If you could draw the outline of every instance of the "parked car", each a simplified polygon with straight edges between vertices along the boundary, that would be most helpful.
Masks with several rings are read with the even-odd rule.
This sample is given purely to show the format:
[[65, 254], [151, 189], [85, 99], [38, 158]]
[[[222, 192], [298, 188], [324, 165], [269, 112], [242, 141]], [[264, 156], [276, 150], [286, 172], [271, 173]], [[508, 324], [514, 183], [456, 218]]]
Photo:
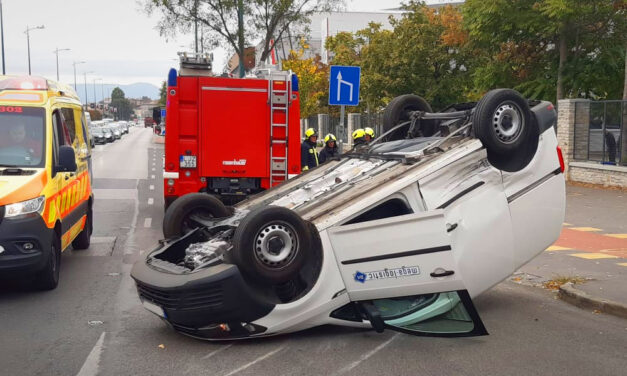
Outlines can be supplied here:
[[364, 145], [230, 208], [206, 193], [190, 193], [173, 202], [164, 216], [164, 240], [131, 270], [142, 304], [178, 331], [191, 336], [213, 340], [270, 336], [327, 324], [394, 330], [414, 335], [454, 337], [488, 334], [471, 300], [512, 274], [515, 270], [549, 247], [560, 235], [565, 209], [564, 167], [554, 128], [556, 113], [550, 102], [526, 100], [513, 90], [501, 89], [489, 92], [477, 103], [455, 104], [435, 114], [427, 102], [415, 95], [406, 95], [393, 99], [385, 110], [382, 124], [385, 133], [369, 145]]
[[94, 139], [95, 144], [104, 144], [108, 142], [105, 135], [105, 131], [103, 127], [95, 127], [91, 129], [91, 133]]
[[110, 128], [113, 135], [115, 139], [121, 139], [122, 135], [122, 133], [118, 124], [116, 123], [109, 123], [108, 126]]
[[101, 128], [104, 134], [105, 142], [107, 143], [115, 141], [115, 139], [113, 131], [109, 126], [102, 126]]

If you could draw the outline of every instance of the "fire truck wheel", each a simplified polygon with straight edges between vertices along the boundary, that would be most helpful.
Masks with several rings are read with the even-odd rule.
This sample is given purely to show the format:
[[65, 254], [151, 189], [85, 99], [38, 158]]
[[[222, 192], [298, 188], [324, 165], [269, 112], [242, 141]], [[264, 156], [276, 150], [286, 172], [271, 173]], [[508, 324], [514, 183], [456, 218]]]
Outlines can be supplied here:
[[247, 277], [265, 285], [274, 285], [289, 281], [298, 274], [311, 248], [311, 236], [305, 221], [294, 212], [286, 208], [273, 206], [267, 206], [250, 212], [240, 223], [234, 234], [232, 254], [234, 262]]
[[[411, 94], [396, 96], [386, 107], [383, 116], [383, 131], [384, 133], [396, 126], [410, 120], [410, 113], [413, 111], [419, 111], [432, 112], [432, 109], [428, 102], [419, 96]], [[409, 124], [395, 131], [387, 137], [387, 140], [392, 141], [406, 138], [409, 127]], [[423, 126], [427, 127], [427, 121], [423, 121]], [[423, 134], [426, 136], [430, 136], [432, 134]]]
[[224, 205], [221, 201], [214, 197], [204, 193], [189, 193], [175, 200], [168, 208], [165, 213], [163, 223], [163, 233], [166, 238], [179, 237], [200, 226], [193, 219], [193, 217], [208, 218], [206, 219], [227, 217], [232, 214]]
[[539, 137], [539, 129], [533, 119], [527, 100], [514, 90], [508, 89], [498, 89], [488, 92], [478, 103], [472, 118], [473, 129], [476, 135], [482, 142], [488, 153], [488, 159], [493, 166], [504, 171], [515, 172], [524, 168], [531, 160], [536, 153]]

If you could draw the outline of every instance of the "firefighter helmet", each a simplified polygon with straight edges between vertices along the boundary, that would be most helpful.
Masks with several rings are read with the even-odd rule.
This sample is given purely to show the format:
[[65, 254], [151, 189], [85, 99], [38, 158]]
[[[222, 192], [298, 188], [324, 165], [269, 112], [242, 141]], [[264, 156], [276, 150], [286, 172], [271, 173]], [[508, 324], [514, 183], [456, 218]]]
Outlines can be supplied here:
[[352, 134], [353, 141], [354, 140], [358, 140], [363, 139], [366, 133], [365, 133], [364, 129], [359, 128], [361, 129], [356, 129]]
[[374, 139], [375, 135], [375, 133], [373, 129], [369, 127], [365, 127], [364, 130], [365, 135], [367, 135], [371, 137], [371, 139]]
[[305, 132], [305, 136], [307, 139], [313, 136], [317, 136], [317, 135], [316, 131], [312, 128], [308, 128]]
[[327, 144], [331, 141], [336, 142], [337, 140], [337, 138], [332, 134], [330, 133], [326, 135], [324, 139], [325, 143], [326, 144]]

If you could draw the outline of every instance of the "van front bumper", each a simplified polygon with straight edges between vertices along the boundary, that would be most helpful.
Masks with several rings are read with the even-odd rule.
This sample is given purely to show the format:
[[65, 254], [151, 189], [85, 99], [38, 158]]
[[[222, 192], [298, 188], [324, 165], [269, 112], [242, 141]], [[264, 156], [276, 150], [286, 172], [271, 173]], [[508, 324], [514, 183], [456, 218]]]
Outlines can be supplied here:
[[156, 306], [157, 310], [149, 309], [160, 317], [177, 331], [196, 338], [207, 339], [231, 339], [263, 334], [267, 329], [250, 323], [267, 315], [275, 306], [262, 300], [246, 283], [235, 265], [223, 264], [188, 274], [175, 274], [159, 271], [150, 266], [143, 259], [135, 263], [130, 275], [135, 281], [140, 299], [144, 305]]
[[53, 230], [48, 228], [40, 215], [36, 214], [29, 214], [18, 218], [3, 218], [0, 223], [0, 263], [0, 277], [9, 276], [9, 277], [35, 273], [43, 269], [47, 263], [51, 253], [50, 251], [53, 237]]

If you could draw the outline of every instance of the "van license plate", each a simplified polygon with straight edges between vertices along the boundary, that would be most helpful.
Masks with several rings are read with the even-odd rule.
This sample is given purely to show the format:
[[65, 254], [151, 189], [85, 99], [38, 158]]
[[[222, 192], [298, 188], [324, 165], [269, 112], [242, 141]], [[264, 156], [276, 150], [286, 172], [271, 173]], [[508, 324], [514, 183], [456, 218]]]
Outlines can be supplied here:
[[157, 305], [145, 300], [142, 300], [142, 305], [149, 311], [155, 314], [160, 317], [165, 318], [165, 314], [164, 309]]
[[197, 161], [196, 156], [185, 155], [181, 155], [180, 158], [180, 168], [196, 168], [197, 164]]

